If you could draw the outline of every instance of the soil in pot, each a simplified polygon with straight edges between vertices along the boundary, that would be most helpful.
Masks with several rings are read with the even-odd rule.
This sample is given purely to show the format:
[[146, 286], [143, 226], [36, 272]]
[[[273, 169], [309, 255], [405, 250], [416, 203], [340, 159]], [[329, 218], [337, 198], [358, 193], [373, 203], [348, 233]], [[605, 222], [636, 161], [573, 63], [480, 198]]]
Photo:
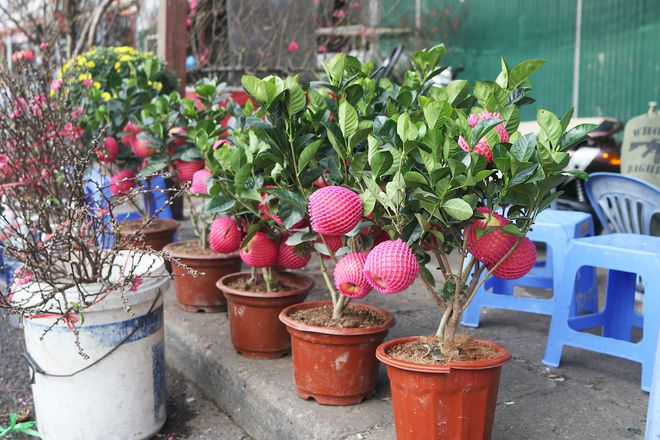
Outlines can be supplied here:
[[359, 403], [371, 397], [377, 382], [378, 364], [375, 355], [376, 347], [382, 342], [390, 328], [394, 325], [394, 317], [387, 311], [364, 304], [351, 304], [340, 321], [331, 318], [332, 304], [326, 301], [294, 305], [282, 311], [280, 318], [286, 325], [292, 337], [292, 349], [294, 369], [294, 378], [298, 395], [305, 399], [312, 398], [323, 405], [350, 405]]
[[510, 354], [504, 347], [491, 341], [476, 339], [459, 340], [444, 357], [433, 338], [412, 337], [392, 340], [380, 345], [376, 352], [377, 358], [386, 364], [391, 387], [391, 395], [396, 431], [398, 440], [428, 439], [447, 440], [489, 440], [491, 436], [501, 368], [510, 359]]
[[266, 286], [263, 278], [259, 276], [251, 280], [251, 273], [239, 273], [227, 275], [218, 281], [217, 285], [224, 293], [227, 299], [232, 342], [236, 351], [246, 357], [261, 358], [278, 358], [290, 352], [291, 344], [290, 337], [284, 325], [279, 319], [280, 312], [289, 305], [302, 303], [314, 284], [314, 280], [305, 275], [291, 272], [275, 273], [275, 279], [270, 292], [266, 292]]
[[148, 247], [158, 251], [162, 250], [165, 246], [174, 240], [174, 235], [179, 225], [179, 221], [168, 219], [154, 219], [142, 229], [143, 220], [130, 220], [123, 222], [122, 226], [121, 235], [127, 238], [139, 232], [140, 236], [130, 242], [137, 248]]
[[237, 252], [229, 254], [220, 254], [201, 247], [196, 239], [168, 244], [164, 249], [168, 253], [183, 264], [198, 272], [198, 276], [191, 275], [186, 268], [176, 263], [172, 264], [176, 294], [179, 305], [183, 310], [190, 312], [221, 312], [227, 310], [227, 301], [221, 290], [216, 285], [217, 280], [231, 273], [239, 272], [241, 267], [241, 261]]

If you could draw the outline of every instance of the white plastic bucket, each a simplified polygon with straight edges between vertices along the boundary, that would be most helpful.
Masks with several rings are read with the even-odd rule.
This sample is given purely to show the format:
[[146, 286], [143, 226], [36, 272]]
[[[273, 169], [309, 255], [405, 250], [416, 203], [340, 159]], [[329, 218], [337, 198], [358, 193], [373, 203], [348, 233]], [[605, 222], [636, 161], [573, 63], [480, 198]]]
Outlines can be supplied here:
[[[44, 334], [45, 330], [55, 322], [55, 318], [24, 319], [26, 351], [42, 371], [34, 373], [33, 391], [38, 430], [43, 440], [121, 440], [150, 438], [161, 429], [166, 419], [165, 362], [164, 355], [163, 296], [170, 284], [162, 259], [158, 261], [135, 292], [124, 292], [133, 314], [128, 313], [121, 301], [119, 292], [114, 292], [84, 312], [84, 324], [77, 323], [80, 344], [89, 359], [82, 358], [76, 346], [74, 335], [62, 321]], [[74, 373], [105, 357], [97, 363], [70, 377], [56, 377]]]

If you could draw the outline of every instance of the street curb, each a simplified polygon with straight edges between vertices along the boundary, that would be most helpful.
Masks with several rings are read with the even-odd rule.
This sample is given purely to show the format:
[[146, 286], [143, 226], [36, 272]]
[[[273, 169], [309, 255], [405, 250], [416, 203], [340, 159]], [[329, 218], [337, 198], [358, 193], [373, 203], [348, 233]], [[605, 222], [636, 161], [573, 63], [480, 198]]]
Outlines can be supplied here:
[[256, 440], [312, 440], [395, 439], [388, 388], [383, 367], [381, 368], [376, 396], [361, 404], [348, 407], [332, 407], [319, 405], [312, 401], [304, 401], [296, 395], [292, 375], [291, 356], [273, 360], [248, 359], [237, 354], [233, 349], [230, 338], [228, 318], [225, 313], [211, 314], [192, 314], [179, 310], [174, 299], [174, 291], [167, 294], [165, 309], [166, 353], [167, 364], [192, 382], [223, 411]]

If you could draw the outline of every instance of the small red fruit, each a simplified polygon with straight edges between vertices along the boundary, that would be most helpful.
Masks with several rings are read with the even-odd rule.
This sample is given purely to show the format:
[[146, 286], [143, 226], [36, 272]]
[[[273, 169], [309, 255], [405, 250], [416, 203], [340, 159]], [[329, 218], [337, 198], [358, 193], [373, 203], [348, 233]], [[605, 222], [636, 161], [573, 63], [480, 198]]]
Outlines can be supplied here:
[[336, 288], [345, 296], [351, 298], [361, 298], [367, 295], [372, 289], [371, 285], [364, 275], [363, 270], [369, 252], [361, 252], [357, 253], [353, 252], [346, 255], [339, 260], [336, 265], [334, 271], [334, 279]]
[[210, 247], [214, 252], [223, 253], [230, 253], [238, 250], [243, 239], [243, 235], [237, 226], [237, 223], [235, 219], [228, 217], [222, 217], [215, 220], [211, 225], [209, 235], [209, 243]]
[[132, 171], [128, 170], [123, 170], [118, 172], [111, 177], [110, 190], [113, 195], [120, 195], [128, 193], [136, 184], [135, 180], [135, 175]]
[[411, 285], [419, 271], [419, 265], [414, 254], [408, 245], [401, 240], [398, 239], [385, 241], [375, 246], [368, 256], [365, 263], [363, 272], [370, 285], [379, 292], [388, 294], [401, 292]]
[[137, 137], [134, 137], [129, 141], [131, 150], [136, 157], [144, 159], [153, 155], [156, 151], [156, 149], [151, 147], [148, 142], [144, 140]]
[[[529, 239], [525, 237], [518, 246], [495, 270], [493, 274], [499, 278], [511, 280], [520, 278], [526, 275], [535, 265], [537, 256], [536, 248], [533, 242]], [[489, 267], [490, 269], [494, 264]]]
[[205, 165], [203, 160], [199, 160], [191, 162], [187, 162], [180, 160], [175, 160], [174, 162], [177, 178], [180, 182], [188, 182], [192, 181], [194, 173], [198, 171], [204, 169], [204, 165]]
[[309, 211], [312, 228], [317, 233], [337, 236], [346, 234], [353, 230], [361, 220], [362, 214], [362, 201], [358, 194], [348, 189], [338, 186], [326, 186], [315, 191], [309, 198]]
[[310, 260], [312, 254], [308, 253], [303, 256], [295, 252], [295, 246], [286, 245], [286, 238], [283, 237], [278, 249], [277, 265], [283, 269], [300, 269], [306, 266]]
[[515, 244], [516, 240], [515, 236], [503, 232], [501, 228], [496, 229], [477, 238], [477, 230], [486, 231], [491, 227], [501, 227], [510, 223], [506, 218], [499, 214], [491, 211], [484, 207], [482, 207], [477, 210], [487, 218], [476, 220], [469, 228], [467, 246], [468, 251], [479, 261], [486, 264], [492, 265], [499, 261], [506, 252]]
[[209, 185], [208, 180], [212, 178], [212, 174], [208, 171], [204, 169], [196, 171], [193, 175], [191, 188], [190, 190], [192, 194], [201, 194], [205, 195], [208, 194], [208, 187]]
[[262, 232], [257, 232], [247, 244], [247, 245], [240, 250], [240, 256], [243, 262], [255, 268], [265, 268], [273, 266], [277, 262], [278, 254], [278, 248], [274, 241], [270, 239], [266, 233]]
[[[100, 152], [99, 157], [100, 160], [108, 162], [112, 162], [117, 154], [120, 152], [120, 147], [117, 141], [114, 137], [108, 136], [104, 138], [104, 152]], [[101, 155], [103, 156], [105, 160], [101, 159]]]

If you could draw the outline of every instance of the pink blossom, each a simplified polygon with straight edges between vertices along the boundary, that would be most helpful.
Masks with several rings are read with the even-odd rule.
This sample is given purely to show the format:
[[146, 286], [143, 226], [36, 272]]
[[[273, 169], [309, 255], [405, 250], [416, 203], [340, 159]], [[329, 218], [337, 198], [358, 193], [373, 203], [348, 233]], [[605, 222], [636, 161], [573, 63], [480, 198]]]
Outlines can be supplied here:
[[189, 27], [192, 25], [192, 20], [189, 18], [187, 18], [186, 21], [186, 26]]
[[289, 42], [288, 47], [288, 51], [292, 53], [294, 53], [298, 51], [299, 47], [298, 43], [294, 40], [293, 40]]
[[189, 6], [191, 10], [195, 10], [197, 8], [198, 4], [198, 0], [191, 0]]
[[39, 47], [41, 50], [45, 50], [48, 46], [48, 43], [44, 42], [40, 43]]
[[358, 30], [358, 34], [362, 36], [366, 34], [366, 28], [363, 26], [361, 26]]
[[92, 86], [93, 82], [91, 79], [86, 79], [82, 81], [85, 88], [90, 88]]
[[321, 44], [322, 45], [319, 45], [317, 50], [318, 50], [319, 53], [324, 53], [328, 51], [328, 49], [325, 45]]
[[56, 79], [52, 81], [51, 80], [50, 89], [53, 91], [57, 91], [61, 88], [63, 83], [61, 79]]
[[337, 9], [333, 11], [333, 16], [340, 19], [344, 17], [345, 15], [345, 11], [342, 9]]
[[136, 292], [139, 287], [143, 282], [140, 278], [133, 280], [129, 291]]
[[81, 106], [79, 107], [71, 113], [71, 117], [74, 119], [76, 119], [83, 114], [84, 110], [85, 109]]
[[472, 114], [468, 117], [467, 121], [472, 128], [473, 128], [477, 125], [480, 120], [480, 116], [476, 114]]

